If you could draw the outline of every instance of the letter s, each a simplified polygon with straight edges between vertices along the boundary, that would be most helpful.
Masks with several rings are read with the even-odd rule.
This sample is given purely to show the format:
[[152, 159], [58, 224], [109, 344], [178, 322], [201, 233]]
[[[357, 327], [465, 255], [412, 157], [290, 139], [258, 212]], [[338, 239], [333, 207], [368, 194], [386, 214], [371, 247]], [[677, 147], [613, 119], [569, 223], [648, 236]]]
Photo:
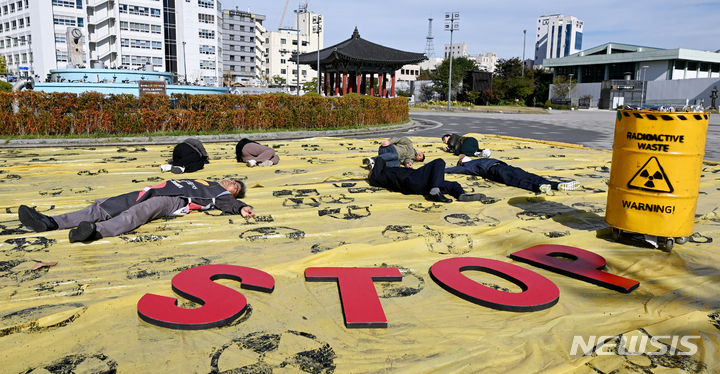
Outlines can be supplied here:
[[688, 351], [681, 351], [677, 354], [680, 355], [689, 355], [687, 356], [693, 355], [698, 352], [698, 348], [696, 344], [691, 342], [690, 339], [698, 339], [702, 338], [698, 335], [692, 336], [694, 335], [689, 335], [691, 336], [682, 336], [680, 340], [680, 344], [685, 347], [689, 349]]
[[176, 329], [203, 329], [222, 326], [231, 322], [243, 313], [248, 305], [244, 295], [228, 287], [212, 282], [218, 279], [229, 279], [241, 282], [241, 288], [271, 293], [274, 289], [274, 280], [272, 276], [262, 271], [248, 267], [229, 265], [204, 265], [185, 270], [174, 276], [172, 280], [172, 288], [177, 294], [202, 305], [200, 308], [190, 309], [182, 308], [177, 306], [177, 299], [153, 294], [146, 294], [137, 302], [137, 311], [140, 318], [149, 323], [164, 327]]

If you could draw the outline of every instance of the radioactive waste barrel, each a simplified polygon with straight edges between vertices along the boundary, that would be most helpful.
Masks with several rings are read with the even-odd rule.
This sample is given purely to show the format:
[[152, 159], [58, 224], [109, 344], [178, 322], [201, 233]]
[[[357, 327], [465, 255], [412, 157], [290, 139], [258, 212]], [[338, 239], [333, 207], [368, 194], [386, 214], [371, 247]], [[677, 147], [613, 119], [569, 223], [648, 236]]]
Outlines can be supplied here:
[[708, 114], [688, 112], [661, 112], [649, 110], [628, 110], [620, 109], [617, 113], [614, 137], [612, 161], [605, 220], [610, 226], [626, 231], [663, 237], [686, 237], [692, 235], [708, 124]]

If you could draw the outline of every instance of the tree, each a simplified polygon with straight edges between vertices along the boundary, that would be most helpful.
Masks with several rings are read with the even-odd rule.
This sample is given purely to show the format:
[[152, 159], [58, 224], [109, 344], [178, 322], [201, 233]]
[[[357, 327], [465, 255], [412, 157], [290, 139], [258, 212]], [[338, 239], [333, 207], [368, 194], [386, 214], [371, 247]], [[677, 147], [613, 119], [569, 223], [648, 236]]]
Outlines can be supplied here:
[[567, 100], [570, 92], [573, 87], [573, 81], [569, 79], [565, 76], [557, 75], [553, 81], [552, 100]]
[[421, 68], [419, 72], [419, 74], [416, 78], [416, 80], [430, 80], [432, 79], [431, 72], [430, 70], [426, 70]]
[[495, 70], [493, 82], [493, 92], [495, 96], [500, 102], [511, 103], [520, 103], [525, 104], [527, 98], [531, 96], [536, 88], [530, 71], [526, 71], [526, 73], [523, 77], [522, 63], [519, 58], [512, 58], [510, 59], [500, 59]]
[[[454, 95], [455, 95], [462, 90], [462, 82], [467, 72], [469, 71], [478, 69], [476, 62], [465, 57], [457, 57], [452, 59], [452, 90]], [[442, 99], [447, 99], [449, 70], [449, 59], [446, 58], [436, 69], [435, 72], [430, 73], [433, 84], [433, 90], [439, 94]]]
[[274, 75], [271, 80], [270, 85], [272, 87], [281, 87], [285, 85], [286, 81], [286, 79], [279, 75]]
[[0, 74], [3, 74], [7, 72], [7, 62], [4, 55], [0, 55]]
[[317, 85], [318, 87], [317, 80], [317, 76], [309, 81], [308, 81], [303, 84], [303, 90], [306, 92], [317, 92]]
[[[549, 99], [550, 88], [550, 84], [552, 83], [553, 74], [541, 68], [537, 68], [530, 71], [535, 85], [535, 89], [531, 97], [526, 100], [526, 105], [532, 105], [535, 103], [543, 103]], [[534, 97], [535, 101], [532, 101]]]

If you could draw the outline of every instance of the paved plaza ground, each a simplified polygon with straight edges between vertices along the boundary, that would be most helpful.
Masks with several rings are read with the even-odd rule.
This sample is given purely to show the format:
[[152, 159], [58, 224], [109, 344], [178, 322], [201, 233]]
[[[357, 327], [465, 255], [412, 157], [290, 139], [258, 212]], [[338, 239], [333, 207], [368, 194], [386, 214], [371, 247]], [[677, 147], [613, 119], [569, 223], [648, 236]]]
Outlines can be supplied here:
[[[204, 170], [186, 176], [161, 173], [159, 167], [170, 156], [172, 145], [53, 146], [0, 149], [0, 304], [0, 371], [9, 373], [70, 372], [270, 372], [353, 373], [377, 372], [608, 373], [713, 373], [720, 365], [720, 164], [704, 163], [693, 233], [687, 242], [665, 253], [631, 237], [616, 243], [604, 219], [610, 170], [613, 112], [569, 112], [549, 115], [461, 114], [412, 113], [419, 126], [396, 133], [410, 136], [429, 159], [441, 158], [452, 165], [457, 158], [441, 151], [439, 136], [448, 131], [473, 132], [500, 160], [557, 180], [578, 180], [582, 189], [540, 195], [470, 176], [450, 175], [470, 192], [485, 194], [483, 201], [442, 204], [369, 186], [361, 160], [374, 154], [382, 137], [373, 134], [262, 141], [276, 149], [282, 161], [277, 166], [250, 168], [234, 160], [234, 141], [206, 143], [211, 160]], [[176, 177], [210, 179], [241, 178], [250, 187], [244, 201], [254, 206], [258, 217], [246, 219], [213, 211], [150, 223], [126, 234], [89, 243], [69, 243], [67, 230], [33, 233], [17, 221], [17, 207], [24, 203], [50, 215], [76, 210], [99, 198], [136, 190]], [[195, 331], [173, 330], [149, 324], [138, 317], [136, 303], [146, 293], [175, 297], [170, 280], [185, 269], [208, 264], [231, 264], [255, 268], [271, 274], [276, 284], [272, 294], [240, 288], [236, 281], [216, 281], [243, 293], [250, 305], [243, 315], [227, 326]], [[555, 306], [532, 312], [501, 311], [468, 301], [449, 292], [433, 280], [428, 271], [436, 262], [461, 257], [477, 257], [517, 266], [541, 275], [556, 285], [560, 296]], [[374, 282], [387, 322], [387, 328], [347, 329], [337, 285], [332, 282], [305, 282], [304, 270], [311, 267], [396, 267], [403, 274], [400, 282]], [[641, 282], [637, 289], [626, 294], [510, 259], [509, 254], [542, 244], [573, 246], [605, 257], [607, 272]], [[607, 354], [570, 354], [574, 338], [607, 336], [611, 344], [625, 338], [658, 342], [641, 355], [606, 348]], [[462, 273], [492, 292], [523, 292], [522, 286], [489, 272], [469, 270]], [[180, 297], [178, 305], [191, 309], [200, 305]], [[711, 120], [711, 138], [718, 138], [717, 116]], [[494, 133], [553, 141], [526, 140], [487, 134]], [[525, 128], [524, 135], [511, 132], [516, 126]], [[680, 336], [695, 345], [680, 345]]]

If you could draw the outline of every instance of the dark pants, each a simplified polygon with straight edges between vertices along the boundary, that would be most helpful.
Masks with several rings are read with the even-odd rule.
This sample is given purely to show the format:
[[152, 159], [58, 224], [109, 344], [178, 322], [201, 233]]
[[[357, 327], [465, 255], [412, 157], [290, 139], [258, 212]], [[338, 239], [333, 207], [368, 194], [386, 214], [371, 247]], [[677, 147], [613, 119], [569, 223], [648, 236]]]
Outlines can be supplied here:
[[479, 145], [477, 139], [476, 139], [472, 137], [466, 137], [463, 143], [459, 154], [464, 154], [471, 157], [474, 156], [475, 152], [479, 152]]
[[378, 149], [378, 157], [384, 159], [387, 167], [400, 167], [402, 166], [399, 161], [399, 157], [398, 153], [396, 149], [393, 145], [381, 146]]
[[464, 190], [459, 183], [444, 180], [445, 161], [441, 159], [436, 159], [429, 162], [417, 169], [406, 168], [402, 167], [387, 167], [385, 160], [381, 158], [376, 158], [376, 163], [369, 177], [370, 184], [374, 186], [383, 187], [393, 191], [411, 194], [427, 195], [431, 189], [437, 187], [441, 193], [448, 194], [456, 198], [463, 194]]
[[196, 171], [204, 168], [205, 162], [204, 158], [191, 146], [185, 143], [178, 143], [173, 150], [172, 165], [177, 166], [181, 166], [185, 168], [184, 172], [187, 173]]
[[501, 183], [535, 192], [539, 192], [539, 186], [542, 184], [550, 184], [553, 189], [557, 190], [558, 182], [549, 181], [545, 178], [529, 172], [517, 167], [511, 166], [503, 162], [501, 162], [488, 169], [487, 176], [488, 179]]

